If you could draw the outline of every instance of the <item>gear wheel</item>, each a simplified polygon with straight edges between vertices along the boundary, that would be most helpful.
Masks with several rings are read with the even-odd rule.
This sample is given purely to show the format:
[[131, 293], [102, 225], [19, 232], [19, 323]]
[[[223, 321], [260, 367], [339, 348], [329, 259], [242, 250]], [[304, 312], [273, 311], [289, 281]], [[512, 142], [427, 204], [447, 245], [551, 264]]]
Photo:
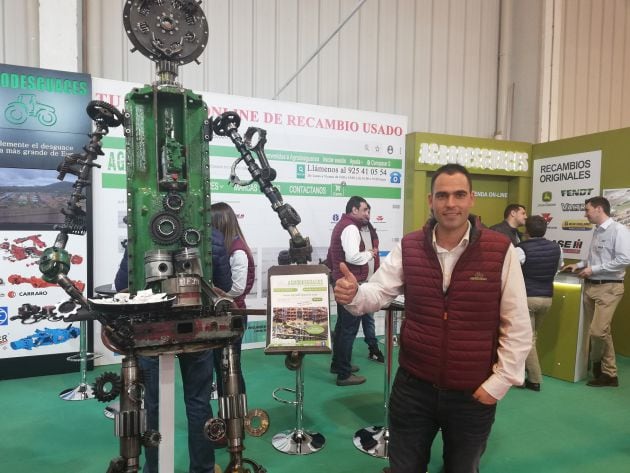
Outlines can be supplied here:
[[148, 430], [143, 433], [142, 438], [142, 443], [144, 447], [151, 448], [158, 447], [161, 441], [161, 435], [158, 431], [154, 430]]
[[181, 238], [183, 232], [183, 228], [181, 220], [178, 215], [172, 212], [167, 212], [166, 211], [155, 214], [151, 220], [150, 225], [152, 239], [157, 243], [166, 245], [171, 244]]
[[121, 378], [117, 373], [111, 372], [106, 372], [96, 378], [93, 387], [94, 394], [97, 400], [101, 402], [109, 402], [115, 399], [121, 393], [122, 382]]

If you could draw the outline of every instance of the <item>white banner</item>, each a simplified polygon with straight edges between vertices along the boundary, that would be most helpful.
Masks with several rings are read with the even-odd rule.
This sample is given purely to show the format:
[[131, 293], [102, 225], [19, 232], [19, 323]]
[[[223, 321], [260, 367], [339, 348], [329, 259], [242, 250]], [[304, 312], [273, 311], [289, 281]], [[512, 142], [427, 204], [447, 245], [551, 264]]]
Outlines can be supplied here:
[[[0, 274], [0, 326], [6, 329], [0, 333], [0, 358], [12, 358], [76, 352], [79, 350], [79, 323], [70, 324], [57, 319], [50, 309], [70, 298], [60, 286], [44, 281], [38, 265], [39, 258], [43, 250], [53, 246], [58, 231], [43, 231], [21, 230], [19, 231], [3, 231], [0, 247], [2, 270]], [[80, 290], [85, 291], [87, 271], [86, 246], [86, 238], [70, 235], [66, 249], [70, 255], [72, 265], [68, 276]], [[30, 317], [19, 318], [20, 315], [27, 315], [32, 312]]]
[[[407, 118], [402, 116], [209, 93], [203, 92], [203, 97], [209, 108], [209, 115], [215, 117], [226, 111], [236, 111], [242, 118], [239, 133], [243, 136], [250, 125], [267, 130], [266, 156], [278, 175], [273, 184], [281, 191], [284, 201], [294, 207], [301, 217], [300, 232], [309, 237], [313, 248], [313, 263], [325, 258], [332, 229], [345, 209], [348, 199], [355, 194], [364, 197], [371, 206], [372, 221], [378, 233], [381, 253], [385, 255], [402, 236], [405, 139], [407, 132]], [[256, 262], [256, 281], [247, 302], [248, 307], [266, 308], [267, 269], [276, 264], [279, 251], [288, 249], [289, 237], [267, 199], [260, 191], [257, 184], [247, 187], [231, 187], [228, 182], [231, 165], [239, 155], [229, 138], [215, 136], [210, 145], [212, 202], [228, 202], [234, 209]], [[126, 238], [126, 228], [121, 219], [126, 215], [124, 130], [120, 127], [111, 130], [103, 142], [105, 155], [101, 162], [102, 168], [94, 172], [94, 287], [112, 282], [122, 254], [121, 241]], [[124, 108], [124, 96], [137, 84], [93, 78], [93, 98], [111, 103], [120, 109]], [[261, 317], [251, 317], [244, 341], [259, 343], [265, 341], [266, 325]], [[243, 182], [252, 178], [242, 164], [236, 171]]]
[[555, 241], [562, 247], [564, 259], [585, 259], [588, 255], [588, 251], [592, 237], [592, 226], [584, 216], [585, 200], [600, 194], [601, 150], [534, 160], [531, 215], [542, 215], [548, 223], [546, 238]]

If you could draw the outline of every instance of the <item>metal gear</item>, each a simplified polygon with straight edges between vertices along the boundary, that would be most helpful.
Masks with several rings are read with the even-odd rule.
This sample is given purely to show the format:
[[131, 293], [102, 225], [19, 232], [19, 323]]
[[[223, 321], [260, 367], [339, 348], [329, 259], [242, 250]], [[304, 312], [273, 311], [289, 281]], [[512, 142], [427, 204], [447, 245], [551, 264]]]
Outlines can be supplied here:
[[161, 435], [158, 431], [154, 430], [148, 430], [143, 433], [142, 438], [142, 443], [144, 447], [151, 448], [158, 447], [161, 441]]
[[183, 233], [182, 222], [178, 215], [172, 212], [163, 211], [156, 213], [150, 222], [150, 227], [152, 239], [159, 244], [169, 245], [180, 239]]
[[101, 402], [109, 402], [115, 399], [120, 394], [122, 386], [122, 382], [121, 378], [117, 373], [111, 372], [106, 372], [96, 378], [93, 387], [94, 394], [97, 400]]

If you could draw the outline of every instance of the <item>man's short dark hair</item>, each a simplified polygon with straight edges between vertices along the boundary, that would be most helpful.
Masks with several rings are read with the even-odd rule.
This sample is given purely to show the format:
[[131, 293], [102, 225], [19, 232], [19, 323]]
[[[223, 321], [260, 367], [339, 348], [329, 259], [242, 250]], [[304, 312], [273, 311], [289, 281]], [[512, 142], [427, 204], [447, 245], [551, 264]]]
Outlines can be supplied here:
[[585, 200], [585, 205], [590, 204], [593, 208], [597, 207], [601, 207], [604, 212], [607, 216], [611, 216], [611, 209], [610, 202], [605, 198], [601, 196], [595, 196]]
[[547, 228], [547, 223], [543, 217], [539, 215], [533, 215], [527, 219], [525, 225], [527, 233], [530, 237], [542, 237], [545, 235]]
[[446, 164], [437, 169], [432, 177], [431, 182], [431, 192], [433, 194], [434, 184], [438, 176], [442, 174], [452, 175], [459, 174], [463, 174], [466, 178], [468, 182], [469, 187], [469, 191], [472, 191], [472, 180], [469, 172], [464, 166], [457, 164]]
[[504, 219], [508, 218], [512, 211], [519, 211], [521, 208], [526, 211], [526, 207], [520, 204], [516, 204], [512, 203], [512, 204], [507, 205], [504, 211]]
[[351, 213], [353, 208], [355, 208], [359, 209], [361, 204], [361, 203], [365, 203], [368, 208], [370, 208], [370, 207], [366, 200], [363, 198], [359, 196], [352, 196], [347, 203], [346, 208], [346, 214], [350, 214]]

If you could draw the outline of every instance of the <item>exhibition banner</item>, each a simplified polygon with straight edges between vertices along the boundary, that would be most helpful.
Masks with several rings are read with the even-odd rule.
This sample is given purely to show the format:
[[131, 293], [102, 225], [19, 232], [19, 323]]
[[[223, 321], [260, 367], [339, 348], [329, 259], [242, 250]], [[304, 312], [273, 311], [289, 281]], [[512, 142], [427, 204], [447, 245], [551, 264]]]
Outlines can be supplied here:
[[[325, 258], [332, 229], [344, 212], [347, 201], [353, 195], [363, 196], [371, 206], [371, 219], [378, 233], [381, 253], [386, 255], [402, 236], [405, 139], [407, 131], [407, 118], [403, 116], [201, 92], [211, 118], [227, 111], [235, 111], [242, 118], [238, 132], [243, 136], [249, 126], [267, 130], [266, 157], [278, 174], [273, 183], [281, 192], [284, 200], [297, 210], [302, 220], [298, 227], [302, 234], [309, 237], [313, 248], [313, 264]], [[277, 264], [279, 252], [289, 248], [289, 237], [267, 199], [260, 191], [256, 183], [243, 187], [234, 187], [229, 184], [231, 167], [239, 155], [231, 141], [225, 137], [214, 136], [210, 144], [211, 202], [225, 202], [232, 206], [254, 255], [256, 266], [256, 280], [247, 302], [248, 307], [265, 309], [267, 293], [267, 269]], [[123, 128], [113, 128], [103, 142], [102, 168], [95, 171], [93, 191], [94, 215], [94, 286], [111, 284], [123, 253], [121, 243], [126, 237], [126, 227], [122, 219], [126, 214], [126, 190], [125, 144]], [[124, 108], [124, 96], [138, 84], [93, 78], [93, 98], [111, 103], [120, 109]], [[264, 344], [267, 323], [260, 317], [250, 317], [244, 341]], [[242, 163], [235, 171], [242, 182], [252, 178]]]
[[[0, 231], [0, 361], [11, 359], [11, 365], [2, 365], [2, 376], [26, 376], [79, 369], [76, 365], [66, 362], [63, 356], [63, 367], [52, 367], [59, 359], [50, 362], [28, 363], [29, 369], [21, 369], [14, 359], [45, 355], [61, 355], [79, 350], [79, 326], [62, 322], [55, 309], [70, 298], [59, 286], [44, 281], [38, 267], [39, 258], [45, 248], [53, 246], [57, 233], [53, 227], [65, 220], [62, 211], [70, 198], [75, 177], [68, 175], [65, 181], [58, 180], [56, 168], [67, 154], [82, 152], [82, 147], [88, 142], [91, 123], [85, 112], [86, 106], [91, 99], [91, 83], [89, 75], [0, 64]], [[86, 289], [88, 271], [87, 266], [87, 244], [85, 236], [71, 235], [66, 249], [70, 253], [72, 266], [68, 277], [82, 290]]]
[[593, 232], [593, 227], [584, 216], [585, 199], [600, 195], [601, 151], [594, 151], [562, 156], [538, 159], [533, 163], [532, 215], [540, 215], [547, 221], [548, 227], [545, 237], [558, 243], [562, 248], [564, 258], [586, 260]]

